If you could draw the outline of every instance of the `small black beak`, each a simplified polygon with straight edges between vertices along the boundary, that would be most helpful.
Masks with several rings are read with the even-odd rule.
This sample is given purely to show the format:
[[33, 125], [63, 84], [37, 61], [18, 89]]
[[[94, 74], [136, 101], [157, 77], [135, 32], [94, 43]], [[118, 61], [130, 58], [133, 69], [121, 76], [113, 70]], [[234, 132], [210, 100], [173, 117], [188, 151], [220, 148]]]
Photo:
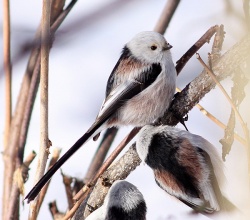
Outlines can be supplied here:
[[163, 49], [166, 50], [168, 50], [172, 48], [172, 47], [173, 46], [168, 43], [166, 43]]

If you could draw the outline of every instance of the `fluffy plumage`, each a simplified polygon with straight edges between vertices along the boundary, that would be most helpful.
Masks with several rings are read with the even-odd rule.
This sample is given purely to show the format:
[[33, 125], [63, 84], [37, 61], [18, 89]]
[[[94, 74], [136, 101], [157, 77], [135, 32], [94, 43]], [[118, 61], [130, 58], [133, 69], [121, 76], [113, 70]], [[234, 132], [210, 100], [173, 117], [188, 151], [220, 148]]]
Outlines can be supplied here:
[[169, 49], [173, 46], [168, 44], [163, 36], [159, 33], [147, 31], [139, 33], [129, 42], [124, 47], [121, 55], [108, 80], [106, 90], [106, 97], [99, 113], [94, 123], [82, 137], [69, 149], [39, 181], [27, 195], [28, 202], [34, 199], [46, 183], [61, 166], [87, 141], [93, 137], [98, 137], [101, 130], [114, 126], [121, 126], [126, 125], [141, 126], [152, 123], [164, 114], [165, 111], [169, 106], [175, 92], [176, 84], [176, 72]]
[[119, 180], [114, 182], [109, 191], [106, 197], [102, 206], [92, 213], [85, 220], [146, 220], [146, 212], [147, 211], [146, 204], [144, 200], [143, 196], [137, 188], [132, 184], [126, 181]]
[[234, 207], [221, 193], [219, 185], [223, 184], [224, 179], [223, 166], [220, 158], [213, 145], [202, 137], [180, 129], [168, 126], [161, 126], [155, 127], [150, 125], [146, 125], [141, 130], [138, 135], [136, 146], [139, 157], [153, 170], [156, 182], [161, 188], [171, 195], [174, 196], [187, 205], [196, 210], [202, 212], [210, 213], [221, 210], [232, 210]]

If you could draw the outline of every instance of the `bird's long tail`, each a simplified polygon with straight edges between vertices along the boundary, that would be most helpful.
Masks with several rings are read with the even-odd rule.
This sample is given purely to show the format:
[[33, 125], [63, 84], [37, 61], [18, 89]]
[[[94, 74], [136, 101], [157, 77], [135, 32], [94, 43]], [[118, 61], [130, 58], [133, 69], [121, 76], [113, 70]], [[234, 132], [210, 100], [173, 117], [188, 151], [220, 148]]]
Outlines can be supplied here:
[[99, 123], [97, 126], [93, 126], [79, 139], [76, 142], [57, 162], [50, 168], [47, 172], [37, 183], [27, 195], [25, 198], [25, 200], [26, 198], [28, 203], [34, 199], [38, 194], [46, 183], [50, 180], [53, 175], [69, 158], [86, 142], [98, 132], [95, 131], [99, 130], [98, 127], [99, 129], [101, 125]]
[[25, 198], [29, 202], [33, 200], [38, 194], [42, 188], [58, 169], [78, 150], [85, 142], [99, 133], [104, 127], [104, 123], [123, 105], [126, 100], [129, 100], [151, 84], [152, 84], [157, 77], [161, 71], [157, 71], [155, 75], [152, 75], [150, 79], [152, 80], [143, 87], [141, 82], [135, 81], [132, 80], [118, 86], [116, 88], [105, 100], [106, 104], [104, 103], [99, 114], [94, 123], [86, 133], [66, 152], [47, 172], [38, 182], [28, 194]]

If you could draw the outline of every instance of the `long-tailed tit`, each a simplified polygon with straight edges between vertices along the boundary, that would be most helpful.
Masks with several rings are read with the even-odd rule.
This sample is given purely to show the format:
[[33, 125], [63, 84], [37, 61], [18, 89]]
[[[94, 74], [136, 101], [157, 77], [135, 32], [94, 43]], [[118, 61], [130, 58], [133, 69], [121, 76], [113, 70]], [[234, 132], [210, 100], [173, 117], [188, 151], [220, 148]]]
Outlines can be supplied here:
[[136, 147], [139, 157], [153, 170], [156, 182], [161, 188], [171, 195], [177, 198], [184, 203], [197, 211], [208, 213], [221, 210], [226, 211], [231, 211], [236, 207], [224, 197], [220, 190], [219, 185], [223, 183], [224, 176], [222, 162], [217, 152], [212, 144], [202, 137], [180, 129], [168, 126], [158, 126], [146, 125], [140, 130], [136, 143]]
[[101, 207], [96, 210], [87, 217], [86, 220], [146, 220], [146, 215], [147, 209], [145, 201], [140, 191], [132, 184], [123, 180], [119, 180], [114, 182], [105, 198], [104, 203]]
[[122, 51], [120, 58], [112, 71], [107, 83], [106, 92], [106, 97], [95, 121], [89, 129], [54, 165], [39, 181], [27, 195], [28, 202], [34, 199], [46, 183], [53, 175], [64, 163], [71, 156], [88, 140], [92, 137], [97, 137], [101, 130], [109, 127], [126, 125], [141, 126], [152, 123], [164, 114], [165, 111], [169, 106], [175, 92], [177, 75], [170, 51], [172, 47], [161, 34], [149, 31], [139, 33], [130, 41], [126, 44]]

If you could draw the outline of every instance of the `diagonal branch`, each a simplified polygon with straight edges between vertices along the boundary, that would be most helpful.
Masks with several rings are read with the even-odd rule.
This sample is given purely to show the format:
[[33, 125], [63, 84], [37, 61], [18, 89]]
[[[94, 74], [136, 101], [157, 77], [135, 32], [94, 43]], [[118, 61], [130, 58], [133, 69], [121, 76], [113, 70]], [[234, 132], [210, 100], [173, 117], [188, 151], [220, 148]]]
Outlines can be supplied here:
[[210, 43], [209, 42], [212, 37], [216, 32], [218, 29], [218, 25], [215, 25], [208, 29], [204, 35], [186, 52], [176, 63], [177, 64], [176, 67], [177, 74], [179, 74], [190, 58], [206, 43]]
[[171, 21], [174, 14], [180, 2], [180, 0], [168, 0], [162, 12], [154, 29], [154, 31], [158, 32], [162, 34], [164, 34], [170, 22]]
[[[52, 154], [52, 158], [50, 160], [49, 165], [47, 169], [48, 170], [55, 164], [59, 157], [61, 152], [61, 149], [59, 148], [55, 148]], [[38, 213], [44, 200], [44, 198], [47, 192], [48, 186], [49, 188], [50, 181], [48, 181], [48, 182], [43, 188], [41, 191], [40, 196], [39, 198], [37, 207], [38, 211]]]
[[90, 179], [97, 171], [101, 166], [104, 161], [106, 156], [117, 133], [118, 129], [119, 128], [110, 128], [105, 131], [103, 138], [94, 156], [92, 161], [84, 178], [84, 183], [88, 182]]

